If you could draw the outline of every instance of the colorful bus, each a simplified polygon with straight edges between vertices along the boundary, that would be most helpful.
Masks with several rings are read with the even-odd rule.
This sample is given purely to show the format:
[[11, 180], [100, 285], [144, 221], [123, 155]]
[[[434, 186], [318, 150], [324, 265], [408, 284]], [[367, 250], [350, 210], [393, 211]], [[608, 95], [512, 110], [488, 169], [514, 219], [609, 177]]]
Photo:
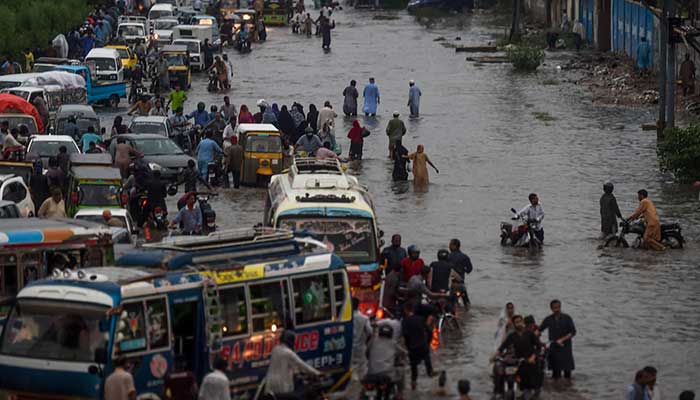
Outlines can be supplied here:
[[[295, 351], [307, 362], [327, 374], [327, 391], [341, 389], [349, 378], [352, 337], [352, 318], [348, 280], [342, 261], [318, 241], [293, 237], [290, 232], [255, 231], [222, 232], [203, 238], [186, 238], [146, 245], [146, 252], [125, 257], [120, 266], [83, 269], [78, 272], [55, 270], [53, 278], [32, 283], [19, 293], [0, 340], [0, 398], [39, 398], [52, 394], [51, 398], [102, 398], [104, 380], [112, 371], [115, 357], [125, 357], [132, 365], [138, 399], [168, 399], [177, 390], [194, 386], [210, 371], [213, 358], [219, 354], [227, 360], [232, 399], [251, 399], [266, 372], [270, 354], [283, 329], [296, 329]], [[151, 266], [128, 266], [132, 262]]]
[[382, 245], [383, 232], [378, 229], [376, 214], [371, 197], [366, 188], [360, 185], [355, 177], [347, 175], [337, 160], [318, 160], [314, 158], [296, 158], [287, 174], [273, 176], [269, 188], [265, 206], [264, 225], [305, 233], [329, 246], [346, 264], [350, 279], [352, 295], [360, 300], [360, 310], [367, 315], [372, 315], [378, 308], [381, 283], [381, 271], [379, 265], [379, 249]]

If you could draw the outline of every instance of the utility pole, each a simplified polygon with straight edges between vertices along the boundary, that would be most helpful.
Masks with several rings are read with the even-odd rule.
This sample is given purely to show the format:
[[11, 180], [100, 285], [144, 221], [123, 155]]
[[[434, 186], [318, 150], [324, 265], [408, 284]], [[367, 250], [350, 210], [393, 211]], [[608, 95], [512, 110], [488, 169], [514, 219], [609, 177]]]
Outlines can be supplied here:
[[668, 58], [667, 75], [666, 104], [666, 126], [669, 128], [674, 128], [675, 122], [675, 98], [676, 76], [676, 44], [680, 40], [679, 36], [675, 31], [675, 27], [680, 27], [682, 23], [680, 19], [675, 17], [674, 8], [672, 1], [669, 1], [669, 15], [667, 19], [668, 33]]
[[664, 0], [662, 14], [660, 19], [659, 68], [658, 74], [659, 82], [659, 112], [657, 124], [657, 141], [663, 140], [666, 123], [666, 96], [667, 62], [668, 36], [668, 25], [667, 20], [669, 13], [670, 5], [673, 0]]

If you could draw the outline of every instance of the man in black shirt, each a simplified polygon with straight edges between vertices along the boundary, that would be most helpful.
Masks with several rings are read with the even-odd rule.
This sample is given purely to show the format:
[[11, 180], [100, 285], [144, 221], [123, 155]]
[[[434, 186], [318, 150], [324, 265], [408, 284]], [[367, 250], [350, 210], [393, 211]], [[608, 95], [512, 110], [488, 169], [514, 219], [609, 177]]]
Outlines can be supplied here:
[[431, 276], [431, 291], [439, 293], [442, 292], [448, 292], [450, 283], [450, 275], [453, 269], [452, 264], [448, 262], [448, 250], [440, 249], [437, 254], [438, 261], [434, 262], [430, 264]]
[[560, 378], [563, 370], [565, 379], [571, 379], [571, 372], [575, 367], [572, 349], [572, 339], [576, 334], [576, 329], [572, 318], [567, 314], [561, 312], [561, 302], [558, 300], [551, 300], [550, 307], [552, 314], [544, 319], [540, 325], [541, 333], [548, 329], [550, 343], [549, 366], [553, 373], [551, 377], [555, 380]]
[[[501, 345], [498, 350], [499, 356], [510, 352], [517, 359], [525, 359], [520, 365], [518, 370], [518, 374], [521, 378], [520, 387], [523, 392], [530, 392], [535, 389], [536, 381], [536, 352], [538, 345], [538, 339], [532, 332], [525, 329], [525, 325], [523, 317], [519, 315], [515, 315], [512, 319], [516, 332], [512, 332]], [[528, 398], [531, 396], [527, 395], [523, 397]]]
[[409, 355], [411, 370], [411, 387], [415, 391], [418, 371], [418, 366], [421, 362], [425, 362], [427, 376], [433, 377], [433, 371], [430, 352], [428, 331], [426, 327], [426, 319], [421, 313], [416, 313], [414, 308], [410, 304], [406, 304], [404, 308], [405, 316], [402, 322], [402, 331]]
[[461, 280], [461, 287], [456, 288], [459, 290], [463, 290], [464, 296], [465, 307], [470, 304], [466, 286], [466, 275], [472, 272], [473, 268], [469, 257], [460, 250], [461, 246], [460, 240], [455, 238], [450, 241], [449, 245], [450, 253], [448, 257], [448, 262], [452, 263], [452, 267], [456, 274]]
[[152, 177], [147, 181], [146, 185], [148, 204], [148, 210], [144, 210], [146, 216], [157, 207], [160, 207], [167, 214], [167, 208], [165, 200], [167, 193], [167, 188], [165, 183], [161, 179], [161, 172], [157, 170], [153, 172]]
[[400, 268], [400, 263], [407, 255], [406, 251], [401, 245], [402, 237], [398, 234], [393, 234], [391, 241], [391, 245], [384, 248], [381, 253], [381, 263], [385, 268], [387, 272], [389, 272], [396, 268]]

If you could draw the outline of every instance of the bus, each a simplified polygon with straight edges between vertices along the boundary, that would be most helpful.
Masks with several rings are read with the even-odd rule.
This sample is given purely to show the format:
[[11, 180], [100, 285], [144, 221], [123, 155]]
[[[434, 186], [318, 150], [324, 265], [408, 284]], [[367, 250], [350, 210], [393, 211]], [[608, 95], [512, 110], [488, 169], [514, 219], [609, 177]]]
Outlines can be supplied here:
[[112, 372], [115, 357], [124, 357], [131, 363], [138, 399], [167, 399], [177, 390], [200, 384], [216, 356], [227, 359], [232, 399], [251, 399], [266, 374], [271, 352], [284, 329], [295, 329], [295, 350], [306, 362], [325, 373], [324, 386], [328, 392], [342, 389], [349, 379], [352, 341], [352, 316], [348, 279], [342, 261], [317, 240], [295, 237], [289, 232], [262, 230], [221, 231], [203, 238], [183, 238], [145, 245], [143, 252], [123, 257], [118, 266], [56, 271], [52, 278], [30, 284], [19, 293], [0, 338], [0, 398], [40, 398], [50, 394], [58, 398], [103, 398], [104, 379]]
[[324, 243], [344, 261], [350, 278], [352, 295], [360, 300], [360, 311], [369, 316], [378, 310], [381, 284], [381, 270], [379, 264], [379, 249], [383, 244], [381, 240], [383, 232], [378, 229], [376, 214], [368, 189], [359, 184], [356, 178], [346, 174], [338, 160], [318, 160], [314, 158], [296, 158], [287, 173], [273, 176], [270, 183], [265, 204], [264, 225], [304, 233]]

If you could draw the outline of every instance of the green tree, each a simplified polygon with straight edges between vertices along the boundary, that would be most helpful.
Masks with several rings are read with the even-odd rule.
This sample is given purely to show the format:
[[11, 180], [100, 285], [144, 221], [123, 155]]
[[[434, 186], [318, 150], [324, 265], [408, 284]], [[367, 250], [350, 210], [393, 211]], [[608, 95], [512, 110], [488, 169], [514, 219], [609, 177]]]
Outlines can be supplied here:
[[673, 173], [677, 180], [685, 183], [700, 180], [700, 126], [696, 125], [691, 125], [686, 128], [682, 128], [666, 129], [663, 141], [659, 143], [657, 150], [662, 169]]

